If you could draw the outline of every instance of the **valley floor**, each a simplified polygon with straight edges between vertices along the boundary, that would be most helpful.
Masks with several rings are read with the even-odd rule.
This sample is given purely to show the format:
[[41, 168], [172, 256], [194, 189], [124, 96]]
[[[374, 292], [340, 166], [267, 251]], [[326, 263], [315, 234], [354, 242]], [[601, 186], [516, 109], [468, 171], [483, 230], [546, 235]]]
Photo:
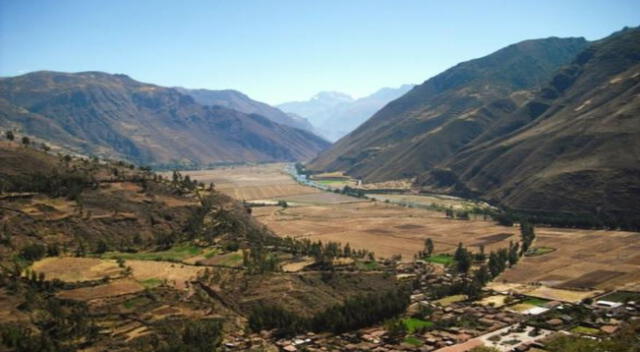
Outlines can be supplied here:
[[[347, 243], [353, 248], [372, 250], [377, 256], [388, 258], [394, 255], [402, 255], [403, 261], [411, 261], [416, 253], [424, 248], [424, 239], [431, 238], [435, 243], [435, 253], [453, 253], [459, 242], [476, 252], [482, 245], [486, 252], [507, 247], [511, 241], [516, 242], [520, 239], [520, 228], [500, 226], [490, 219], [472, 215], [470, 220], [448, 219], [443, 212], [397, 205], [385, 201], [421, 203], [445, 207], [463, 208], [471, 202], [450, 197], [410, 195], [370, 195], [380, 200], [356, 198], [301, 185], [283, 171], [284, 163], [184, 172], [200, 182], [215, 182], [218, 190], [242, 200], [272, 204], [253, 208], [253, 216], [281, 236]], [[538, 227], [534, 248], [539, 249], [535, 255], [524, 257], [518, 265], [505, 271], [496, 281], [520, 284], [534, 283], [566, 289], [591, 290], [606, 290], [617, 289], [640, 290], [640, 258], [638, 254], [640, 234], [631, 232]], [[280, 199], [287, 202], [287, 208], [275, 205]]]

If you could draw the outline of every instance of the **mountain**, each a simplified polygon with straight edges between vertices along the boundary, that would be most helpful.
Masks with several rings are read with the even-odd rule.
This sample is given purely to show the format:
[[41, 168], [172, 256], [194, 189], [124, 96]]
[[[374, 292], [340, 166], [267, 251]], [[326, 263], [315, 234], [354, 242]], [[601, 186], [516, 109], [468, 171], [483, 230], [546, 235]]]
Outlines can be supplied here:
[[404, 85], [398, 88], [383, 88], [368, 96], [358, 99], [354, 99], [345, 94], [336, 92], [323, 92], [319, 93], [310, 100], [306, 102], [297, 102], [287, 103], [279, 105], [282, 110], [308, 118], [320, 133], [331, 141], [335, 141], [352, 131], [381, 108], [389, 102], [401, 96], [411, 89], [414, 85]]
[[308, 167], [313, 170], [341, 170], [370, 182], [413, 177], [429, 170], [479, 138], [487, 138], [496, 131], [492, 129], [500, 118], [515, 111], [551, 78], [556, 70], [568, 63], [589, 44], [584, 38], [547, 38], [525, 41], [511, 45], [485, 57], [461, 63], [417, 86], [401, 97], [389, 103], [363, 124], [317, 157]]
[[303, 129], [313, 133], [314, 131], [313, 127], [308, 120], [298, 116], [292, 116], [278, 109], [267, 104], [252, 99], [246, 95], [236, 90], [219, 90], [197, 89], [189, 89], [177, 87], [175, 89], [182, 93], [190, 96], [199, 104], [211, 106], [220, 106], [239, 111], [248, 114], [256, 114], [266, 117], [274, 122], [299, 129]]
[[136, 81], [125, 75], [114, 75], [98, 72], [66, 73], [42, 71], [15, 77], [0, 79], [0, 128], [17, 128], [23, 132], [80, 153], [126, 159], [134, 162], [160, 166], [185, 165], [203, 165], [227, 162], [291, 161], [309, 159], [328, 146], [327, 142], [309, 132], [276, 123], [260, 115], [244, 113], [219, 106], [205, 106], [197, 103], [193, 98], [174, 89]]
[[595, 43], [577, 56], [571, 64], [558, 71], [544, 88], [528, 103], [500, 122], [506, 132], [463, 150], [435, 169], [421, 175], [415, 183], [424, 190], [454, 192], [472, 194], [498, 203], [510, 209], [545, 215], [554, 214], [572, 214], [599, 221], [629, 228], [640, 228], [640, 127], [640, 28], [623, 30]]
[[350, 96], [340, 92], [332, 92], [329, 91], [317, 93], [310, 100], [306, 101], [287, 102], [276, 106], [283, 111], [301, 116], [307, 119], [314, 126], [320, 126], [328, 117], [332, 112], [335, 109], [342, 105], [351, 103], [355, 100]]

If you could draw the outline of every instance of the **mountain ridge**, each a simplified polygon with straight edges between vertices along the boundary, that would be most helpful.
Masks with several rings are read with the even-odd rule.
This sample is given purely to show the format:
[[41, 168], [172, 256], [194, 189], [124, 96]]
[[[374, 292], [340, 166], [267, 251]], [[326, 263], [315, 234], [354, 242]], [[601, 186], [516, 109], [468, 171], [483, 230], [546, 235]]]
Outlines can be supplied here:
[[578, 215], [584, 217], [581, 221], [606, 223], [611, 226], [640, 228], [640, 214], [637, 209], [637, 200], [640, 195], [640, 132], [638, 121], [640, 105], [637, 98], [640, 91], [640, 28], [623, 30], [596, 42], [577, 56], [571, 64], [559, 70], [545, 87], [525, 106], [514, 113], [512, 118], [518, 125], [509, 132], [464, 150], [447, 161], [437, 169], [420, 175], [416, 181], [416, 186], [425, 191], [468, 192], [515, 210], [543, 214], [554, 213]]
[[548, 80], [559, 67], [570, 62], [588, 43], [584, 38], [551, 38], [528, 40], [513, 44], [484, 57], [460, 63], [417, 86], [401, 97], [389, 103], [351, 133], [338, 141], [309, 164], [311, 170], [343, 171], [370, 182], [412, 177], [429, 169], [464, 147], [473, 140], [487, 131], [499, 117], [514, 111]]
[[367, 96], [356, 99], [345, 93], [330, 91], [319, 92], [307, 101], [299, 101], [280, 104], [277, 106], [288, 113], [293, 113], [307, 118], [321, 134], [330, 140], [334, 141], [349, 133], [390, 101], [400, 96], [412, 88], [412, 84], [406, 84], [396, 88], [382, 88]]
[[199, 104], [212, 106], [214, 105], [221, 106], [248, 114], [257, 114], [265, 117], [277, 123], [304, 130], [316, 134], [312, 125], [305, 119], [301, 117], [297, 118], [290, 115], [268, 104], [251, 99], [249, 96], [239, 91], [231, 89], [218, 90], [202, 89], [190, 89], [179, 87], [173, 87], [182, 93], [191, 96]]
[[124, 159], [139, 163], [155, 165], [204, 165], [229, 162], [292, 161], [308, 159], [327, 146], [327, 142], [309, 132], [278, 124], [260, 115], [244, 113], [218, 106], [206, 106], [196, 103], [193, 98], [174, 89], [136, 81], [125, 75], [92, 71], [77, 73], [40, 71], [19, 76], [0, 79], [0, 126], [4, 128], [17, 128], [28, 134], [60, 144], [76, 152]]

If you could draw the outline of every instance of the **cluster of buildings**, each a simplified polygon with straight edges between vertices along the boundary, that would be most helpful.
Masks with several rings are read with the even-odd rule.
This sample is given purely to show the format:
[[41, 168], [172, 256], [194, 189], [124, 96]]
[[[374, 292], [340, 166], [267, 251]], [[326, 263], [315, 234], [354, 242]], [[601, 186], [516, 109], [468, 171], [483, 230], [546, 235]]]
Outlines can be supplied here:
[[504, 352], [544, 352], [544, 340], [556, 333], [573, 334], [593, 339], [601, 338], [613, 333], [625, 322], [640, 318], [640, 300], [609, 300], [610, 294], [579, 303], [571, 303], [538, 299], [516, 294], [508, 294], [484, 290], [482, 299], [470, 302], [462, 294], [438, 299], [431, 298], [429, 291], [433, 286], [450, 284], [460, 279], [424, 263], [399, 264], [397, 272], [399, 279], [416, 281], [405, 320], [418, 321], [417, 327], [408, 330], [407, 338], [400, 341], [392, 340], [383, 326], [374, 327], [338, 335], [309, 333], [286, 339], [275, 339], [267, 332], [242, 337], [226, 345], [227, 350], [243, 350], [260, 346], [271, 346], [272, 351], [370, 351], [381, 352], [404, 351], [427, 352], [466, 352], [477, 346], [489, 346]]

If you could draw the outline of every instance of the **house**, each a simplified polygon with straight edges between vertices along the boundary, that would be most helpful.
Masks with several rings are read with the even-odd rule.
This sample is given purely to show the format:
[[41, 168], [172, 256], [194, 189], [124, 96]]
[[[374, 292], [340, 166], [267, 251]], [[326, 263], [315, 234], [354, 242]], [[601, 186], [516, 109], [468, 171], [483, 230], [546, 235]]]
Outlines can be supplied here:
[[622, 303], [610, 301], [603, 300], [599, 300], [595, 302], [595, 305], [599, 307], [613, 309], [622, 306]]

